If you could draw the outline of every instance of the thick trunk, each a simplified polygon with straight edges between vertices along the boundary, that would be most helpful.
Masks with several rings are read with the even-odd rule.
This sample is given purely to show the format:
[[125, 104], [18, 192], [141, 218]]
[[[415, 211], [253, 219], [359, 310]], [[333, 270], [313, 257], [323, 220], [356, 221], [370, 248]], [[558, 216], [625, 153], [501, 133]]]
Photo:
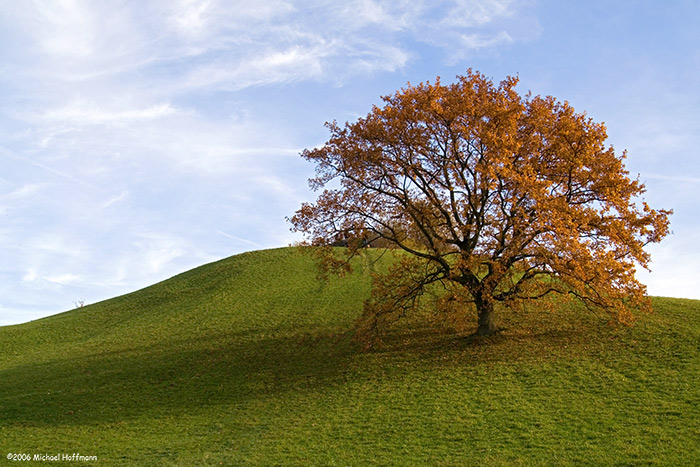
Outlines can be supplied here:
[[476, 332], [477, 335], [481, 336], [494, 334], [496, 330], [493, 311], [494, 309], [492, 301], [478, 300], [476, 304], [478, 316], [478, 328]]

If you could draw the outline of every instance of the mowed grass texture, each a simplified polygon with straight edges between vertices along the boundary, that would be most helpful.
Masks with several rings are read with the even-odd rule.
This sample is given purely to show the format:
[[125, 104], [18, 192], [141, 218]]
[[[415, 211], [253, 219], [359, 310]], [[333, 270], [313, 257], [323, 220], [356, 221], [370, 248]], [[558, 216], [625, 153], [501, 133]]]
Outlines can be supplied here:
[[[359, 258], [355, 274], [320, 283], [312, 259], [292, 248], [246, 253], [201, 267], [135, 293], [18, 326], [0, 327], [0, 465], [18, 464], [5, 459], [8, 453], [97, 455], [96, 465], [635, 465], [700, 465], [700, 302], [656, 297], [653, 314], [644, 317], [632, 328], [612, 329], [599, 317], [570, 305], [551, 313], [532, 308], [497, 315], [503, 332], [484, 338], [469, 337], [469, 328], [456, 331], [447, 324], [428, 326], [418, 319], [398, 326], [379, 349], [366, 352], [351, 342], [352, 326], [369, 292], [370, 270], [390, 260], [387, 255], [378, 264]], [[73, 462], [50, 462], [54, 465], [77, 465]]]

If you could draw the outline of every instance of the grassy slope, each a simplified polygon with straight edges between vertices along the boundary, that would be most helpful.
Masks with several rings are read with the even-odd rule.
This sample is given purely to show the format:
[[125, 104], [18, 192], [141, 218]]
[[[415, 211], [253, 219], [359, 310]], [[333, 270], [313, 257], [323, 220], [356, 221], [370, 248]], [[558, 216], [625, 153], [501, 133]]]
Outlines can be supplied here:
[[220, 465], [252, 464], [267, 465], [575, 465], [636, 464], [699, 465], [700, 453], [700, 302], [655, 298], [655, 312], [630, 329], [614, 330], [593, 317], [564, 307], [556, 314], [523, 310], [500, 317], [504, 331], [491, 338], [472, 339], [446, 329], [399, 328], [381, 351], [363, 352], [353, 346], [347, 334], [368, 292], [368, 274], [358, 274], [326, 283], [317, 283], [312, 261], [291, 248], [243, 254], [202, 267], [135, 293], [19, 326], [0, 327], [0, 465], [6, 464], [5, 453], [78, 453], [98, 456], [101, 465]]

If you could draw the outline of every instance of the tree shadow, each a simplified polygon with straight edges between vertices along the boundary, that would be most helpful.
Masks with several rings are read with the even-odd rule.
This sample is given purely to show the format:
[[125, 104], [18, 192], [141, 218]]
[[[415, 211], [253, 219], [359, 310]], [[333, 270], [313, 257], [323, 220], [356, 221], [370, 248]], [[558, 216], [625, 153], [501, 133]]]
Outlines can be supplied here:
[[355, 351], [348, 333], [333, 334], [325, 333], [298, 335], [267, 330], [263, 333], [251, 332], [202, 337], [142, 346], [128, 350], [99, 352], [78, 357], [57, 358], [45, 363], [23, 365], [0, 370], [0, 420], [6, 425], [14, 423], [47, 426], [112, 423], [149, 415], [176, 414], [199, 407], [245, 402], [255, 398], [274, 397], [288, 391], [315, 391], [324, 385], [343, 380], [347, 361]]
[[418, 326], [414, 323], [393, 328], [383, 336], [381, 343], [368, 351], [379, 354], [415, 354], [423, 359], [446, 362], [451, 361], [461, 364], [472, 362], [520, 362], [525, 360], [536, 361], [564, 358], [578, 358], [610, 351], [619, 342], [619, 337], [630, 331], [629, 327], [612, 327], [598, 317], [589, 315], [529, 311], [504, 318], [496, 333], [488, 336], [476, 335], [476, 325], [459, 330], [449, 325], [435, 323]]
[[492, 336], [476, 336], [468, 329], [460, 331], [444, 324], [406, 323], [391, 330], [380, 347], [366, 351], [354, 342], [351, 330], [301, 332], [283, 328], [217, 333], [166, 340], [122, 350], [78, 352], [72, 356], [59, 356], [48, 362], [7, 367], [0, 370], [0, 420], [4, 426], [29, 424], [38, 426], [91, 425], [120, 422], [141, 417], [177, 416], [204, 407], [237, 405], [294, 394], [315, 393], [328, 387], [346, 384], [361, 373], [367, 376], [381, 366], [408, 362], [412, 365], [436, 366], [550, 360], [560, 358], [577, 358], [609, 350], [619, 332], [591, 319], [566, 321], [550, 314], [518, 316], [502, 321], [500, 331]]

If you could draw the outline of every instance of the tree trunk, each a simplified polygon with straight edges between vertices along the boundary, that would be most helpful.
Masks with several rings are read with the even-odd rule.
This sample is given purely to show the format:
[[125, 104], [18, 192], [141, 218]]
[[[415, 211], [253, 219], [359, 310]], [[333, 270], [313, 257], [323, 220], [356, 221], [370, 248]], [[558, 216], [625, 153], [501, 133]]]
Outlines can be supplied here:
[[491, 335], [496, 332], [496, 328], [494, 318], [494, 309], [492, 301], [484, 300], [477, 300], [476, 304], [478, 316], [478, 328], [475, 334], [480, 336]]

